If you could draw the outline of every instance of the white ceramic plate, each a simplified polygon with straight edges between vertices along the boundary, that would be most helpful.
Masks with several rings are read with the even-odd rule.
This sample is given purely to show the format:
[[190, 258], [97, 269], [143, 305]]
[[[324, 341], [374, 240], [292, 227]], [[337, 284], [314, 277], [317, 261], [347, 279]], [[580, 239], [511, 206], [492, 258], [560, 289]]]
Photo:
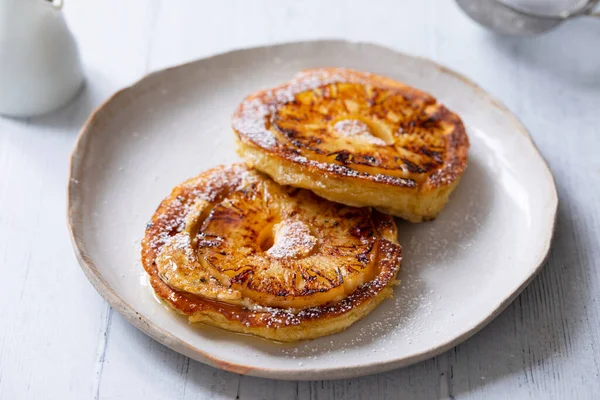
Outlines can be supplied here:
[[[238, 50], [151, 74], [131, 87], [117, 93], [90, 117], [83, 129], [73, 153], [69, 191], [69, 221], [76, 253], [85, 273], [100, 294], [135, 326], [174, 350], [205, 363], [239, 373], [279, 379], [329, 379], [359, 376], [401, 367], [438, 354], [463, 341], [495, 317], [518, 294], [539, 270], [549, 250], [557, 206], [557, 197], [552, 175], [523, 127], [512, 114], [472, 82], [428, 60], [407, 56], [379, 46], [338, 41], [317, 41]], [[245, 94], [286, 81], [301, 69], [321, 66], [344, 66], [379, 73], [428, 91], [462, 116], [471, 140], [469, 167], [446, 209], [436, 221], [415, 225], [399, 221], [399, 239], [404, 248], [404, 260], [395, 296], [343, 333], [299, 344], [285, 345], [210, 328], [196, 329], [155, 300], [146, 284], [140, 261], [139, 246], [146, 223], [160, 202], [176, 184], [208, 168], [236, 160], [229, 117]]]

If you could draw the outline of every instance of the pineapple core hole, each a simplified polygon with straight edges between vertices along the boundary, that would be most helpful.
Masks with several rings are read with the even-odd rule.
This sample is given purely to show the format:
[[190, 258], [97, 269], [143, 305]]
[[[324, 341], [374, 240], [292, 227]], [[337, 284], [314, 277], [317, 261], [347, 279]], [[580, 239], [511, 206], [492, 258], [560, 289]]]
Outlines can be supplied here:
[[269, 224], [259, 233], [258, 240], [258, 244], [261, 250], [267, 252], [273, 245], [275, 240], [273, 226], [274, 228], [275, 224]]
[[317, 243], [317, 239], [312, 235], [309, 227], [303, 222], [296, 220], [285, 220], [275, 224], [270, 224], [261, 231], [258, 238], [258, 243], [261, 249], [271, 256], [277, 258], [301, 258], [309, 256], [315, 251]]
[[333, 124], [333, 129], [339, 136], [350, 138], [375, 145], [385, 146], [394, 143], [393, 134], [386, 124], [375, 120], [367, 120], [363, 118], [350, 119], [343, 119], [339, 120]]

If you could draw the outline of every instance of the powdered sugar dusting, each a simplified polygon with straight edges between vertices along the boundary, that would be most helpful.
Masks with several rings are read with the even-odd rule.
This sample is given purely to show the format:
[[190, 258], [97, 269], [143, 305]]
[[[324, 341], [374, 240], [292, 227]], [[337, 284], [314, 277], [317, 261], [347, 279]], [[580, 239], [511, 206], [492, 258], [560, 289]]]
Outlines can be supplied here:
[[266, 252], [270, 255], [276, 258], [290, 258], [302, 256], [307, 256], [313, 249], [317, 243], [317, 239], [311, 235], [309, 227], [304, 223], [300, 221], [284, 221], [274, 226], [275, 237], [273, 246]]
[[381, 146], [385, 146], [388, 144], [385, 141], [373, 135], [370, 130], [367, 124], [359, 120], [348, 119], [337, 122], [334, 126], [334, 130], [339, 134], [346, 137], [354, 138], [358, 138], [367, 143]]
[[234, 117], [232, 123], [234, 129], [239, 132], [243, 132], [246, 137], [257, 145], [266, 149], [272, 148], [276, 146], [277, 140], [271, 131], [265, 128], [270, 116], [275, 110], [275, 106], [271, 104], [266, 103], [259, 98], [253, 98], [244, 102]]

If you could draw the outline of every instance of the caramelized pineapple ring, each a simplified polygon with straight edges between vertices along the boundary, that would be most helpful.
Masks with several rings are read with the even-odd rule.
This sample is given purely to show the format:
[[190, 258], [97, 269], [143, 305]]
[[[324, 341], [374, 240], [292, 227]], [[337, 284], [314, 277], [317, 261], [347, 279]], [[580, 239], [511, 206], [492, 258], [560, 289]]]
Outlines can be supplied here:
[[314, 195], [309, 191], [279, 186], [266, 176], [243, 165], [231, 165], [212, 169], [175, 187], [169, 196], [163, 200], [147, 226], [142, 245], [142, 261], [155, 294], [176, 311], [187, 316], [191, 323], [203, 323], [229, 330], [286, 342], [310, 339], [342, 331], [366, 315], [391, 295], [401, 260], [401, 248], [397, 241], [397, 231], [393, 218], [377, 212], [335, 204]]
[[316, 161], [352, 166], [357, 171], [382, 173], [423, 182], [427, 177], [426, 172], [440, 168], [445, 154], [445, 132], [450, 131], [439, 117], [439, 110], [434, 99], [426, 96], [408, 98], [404, 92], [387, 89], [380, 89], [369, 85], [345, 82], [329, 84], [297, 94], [292, 102], [285, 103], [278, 107], [272, 118], [273, 130], [277, 136], [304, 155]]
[[156, 262], [159, 274], [166, 283], [173, 288], [230, 304], [239, 304], [249, 307], [253, 305], [283, 308], [303, 309], [337, 302], [354, 292], [358, 286], [372, 279], [378, 271], [376, 263], [378, 238], [370, 210], [349, 207], [327, 201], [308, 191], [279, 185], [260, 173], [246, 170], [237, 184], [214, 189], [219, 193], [211, 199], [201, 195], [188, 209], [183, 230], [170, 238], [157, 256]]
[[233, 116], [232, 124], [237, 137], [238, 151], [249, 165], [269, 175], [278, 183], [308, 189], [322, 197], [351, 206], [367, 206], [416, 222], [434, 218], [444, 205], [466, 167], [469, 144], [465, 129], [459, 117], [450, 111], [428, 94], [382, 76], [341, 68], [324, 68], [300, 72], [292, 81], [269, 90], [259, 91], [245, 98]]

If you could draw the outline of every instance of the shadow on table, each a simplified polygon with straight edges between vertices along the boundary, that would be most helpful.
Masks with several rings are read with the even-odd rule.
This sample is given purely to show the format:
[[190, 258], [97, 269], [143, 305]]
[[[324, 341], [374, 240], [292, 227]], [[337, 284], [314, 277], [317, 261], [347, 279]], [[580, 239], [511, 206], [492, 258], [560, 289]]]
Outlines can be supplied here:
[[[540, 370], [550, 369], [552, 360], [558, 356], [565, 359], [572, 353], [574, 344], [582, 333], [581, 322], [585, 320], [585, 300], [588, 296], [589, 287], [582, 282], [590, 262], [585, 251], [591, 244], [584, 245], [580, 240], [584, 235], [564, 204], [559, 206], [553, 246], [545, 266], [534, 280], [513, 303], [497, 319], [468, 341], [447, 353], [449, 368], [447, 372], [450, 377], [450, 393], [457, 394], [483, 386], [509, 375], [516, 379], [515, 386], [532, 382], [539, 378]], [[469, 363], [469, 355], [475, 362]]]

